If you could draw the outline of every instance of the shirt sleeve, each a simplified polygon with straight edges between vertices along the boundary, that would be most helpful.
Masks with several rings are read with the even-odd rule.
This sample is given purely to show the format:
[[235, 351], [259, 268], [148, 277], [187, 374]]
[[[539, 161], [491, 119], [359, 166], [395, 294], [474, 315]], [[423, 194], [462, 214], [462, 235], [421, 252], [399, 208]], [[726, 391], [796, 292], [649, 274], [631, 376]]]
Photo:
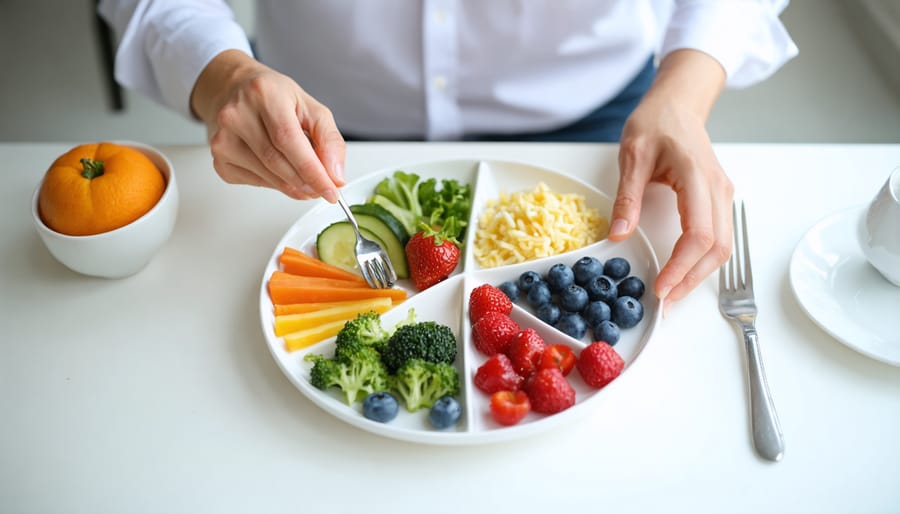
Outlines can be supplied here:
[[194, 118], [190, 106], [190, 95], [201, 71], [217, 55], [225, 50], [236, 49], [252, 55], [250, 44], [244, 31], [235, 20], [233, 13], [223, 0], [102, 0], [98, 7], [99, 13], [112, 27], [118, 38], [115, 62], [115, 78], [126, 88], [135, 90], [177, 111], [187, 117]]
[[727, 77], [726, 86], [736, 88], [747, 87], [767, 78], [798, 53], [798, 49], [779, 19], [779, 15], [787, 5], [788, 0], [676, 0], [660, 49], [660, 58], [675, 50], [688, 48], [702, 51], [717, 60], [725, 70]]

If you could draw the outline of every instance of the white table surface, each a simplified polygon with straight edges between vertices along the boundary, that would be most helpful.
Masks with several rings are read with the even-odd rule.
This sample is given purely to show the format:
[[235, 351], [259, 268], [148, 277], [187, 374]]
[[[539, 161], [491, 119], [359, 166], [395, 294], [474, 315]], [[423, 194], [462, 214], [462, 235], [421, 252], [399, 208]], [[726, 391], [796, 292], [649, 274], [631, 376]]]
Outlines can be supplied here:
[[[272, 359], [260, 327], [258, 297], [263, 269], [280, 237], [308, 206], [269, 190], [227, 185], [214, 174], [206, 147], [161, 147], [174, 163], [181, 192], [179, 218], [172, 238], [145, 270], [125, 280], [102, 280], [77, 275], [56, 262], [39, 240], [30, 219], [30, 197], [48, 164], [70, 144], [0, 144], [0, 264], [0, 513], [241, 512], [456, 512], [900, 512], [900, 369], [872, 360], [837, 342], [804, 315], [789, 286], [787, 265], [796, 242], [821, 218], [842, 208], [867, 202], [900, 160], [900, 145], [719, 145], [716, 152], [748, 207], [763, 357], [787, 444], [782, 463], [765, 462], [754, 455], [749, 436], [744, 355], [736, 330], [717, 311], [715, 275], [671, 309], [638, 359], [576, 423], [513, 442], [471, 447], [435, 447], [391, 440], [357, 429], [325, 413], [294, 388]], [[579, 176], [612, 193], [618, 180], [614, 145], [425, 144], [354, 143], [348, 149], [348, 177], [413, 162], [462, 157], [525, 161]], [[648, 192], [642, 223], [663, 262], [668, 256], [679, 226], [671, 192], [656, 186]]]

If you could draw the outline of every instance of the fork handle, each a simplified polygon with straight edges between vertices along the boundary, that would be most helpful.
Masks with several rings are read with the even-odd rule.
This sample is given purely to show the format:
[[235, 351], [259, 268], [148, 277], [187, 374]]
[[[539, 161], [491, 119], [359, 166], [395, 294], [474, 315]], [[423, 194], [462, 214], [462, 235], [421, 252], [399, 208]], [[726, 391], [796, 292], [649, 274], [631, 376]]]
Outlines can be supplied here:
[[745, 328], [743, 332], [748, 358], [748, 369], [751, 424], [753, 439], [755, 447], [760, 456], [771, 461], [778, 461], [783, 457], [784, 449], [783, 435], [771, 395], [769, 391], [765, 374], [756, 330], [752, 328]]

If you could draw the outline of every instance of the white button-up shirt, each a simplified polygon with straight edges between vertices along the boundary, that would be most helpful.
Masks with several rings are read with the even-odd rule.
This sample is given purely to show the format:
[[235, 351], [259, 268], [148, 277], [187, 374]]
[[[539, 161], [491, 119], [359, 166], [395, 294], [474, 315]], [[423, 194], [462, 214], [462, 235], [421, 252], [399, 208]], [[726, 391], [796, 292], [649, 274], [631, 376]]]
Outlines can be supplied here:
[[[257, 0], [255, 57], [295, 79], [304, 89], [332, 110], [340, 129], [361, 137], [451, 139], [474, 133], [512, 133], [551, 130], [572, 123], [616, 96], [655, 54], [659, 59], [675, 49], [689, 48], [703, 51], [717, 60], [726, 71], [728, 87], [743, 87], [764, 79], [798, 52], [778, 17], [788, 0], [309, 0], [303, 1]], [[225, 2], [210, 0], [103, 0], [99, 10], [121, 36], [116, 59], [116, 77], [121, 83], [190, 116], [189, 97], [198, 75], [213, 57], [228, 48], [252, 53], [247, 37]]]

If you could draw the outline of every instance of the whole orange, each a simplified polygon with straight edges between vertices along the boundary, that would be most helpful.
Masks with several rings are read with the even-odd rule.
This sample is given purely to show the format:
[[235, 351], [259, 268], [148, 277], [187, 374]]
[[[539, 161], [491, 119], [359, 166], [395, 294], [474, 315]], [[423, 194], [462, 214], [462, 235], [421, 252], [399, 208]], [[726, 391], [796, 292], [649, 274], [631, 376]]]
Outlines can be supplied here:
[[57, 158], [47, 171], [39, 192], [38, 204], [40, 217], [49, 228], [66, 235], [79, 236], [98, 234], [119, 228], [133, 222], [147, 212], [158, 202], [166, 187], [164, 176], [149, 158], [136, 149], [115, 143], [103, 142], [79, 145]]

